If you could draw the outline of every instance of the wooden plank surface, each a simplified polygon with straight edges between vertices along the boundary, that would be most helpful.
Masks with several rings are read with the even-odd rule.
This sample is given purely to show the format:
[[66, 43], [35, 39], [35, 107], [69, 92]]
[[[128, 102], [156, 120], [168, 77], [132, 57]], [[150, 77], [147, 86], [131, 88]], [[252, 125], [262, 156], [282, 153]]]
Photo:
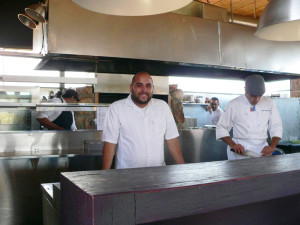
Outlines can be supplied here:
[[300, 154], [294, 154], [290, 155], [284, 155], [261, 158], [257, 158], [234, 161], [224, 161], [167, 166], [163, 167], [157, 167], [130, 169], [113, 170], [103, 171], [88, 171], [65, 173], [61, 174], [81, 189], [87, 193], [93, 195], [110, 194], [124, 192], [129, 192], [154, 190], [195, 185], [205, 185], [220, 182], [228, 182], [240, 179], [251, 179], [255, 177], [272, 175], [276, 173], [288, 172], [295, 170], [300, 170]]
[[274, 199], [268, 201], [250, 204], [236, 207], [232, 208], [228, 208], [208, 213], [201, 214], [173, 219], [153, 222], [154, 223], [144, 223], [144, 225], [278, 225], [299, 225], [300, 194], [296, 195], [290, 196], [284, 198]]
[[214, 211], [226, 208], [234, 207], [268, 200], [284, 196], [293, 195], [300, 192], [300, 176], [296, 176], [300, 171], [293, 171], [283, 174], [276, 174], [273, 176], [263, 176], [252, 179], [246, 179], [236, 180], [232, 182], [217, 183], [213, 185], [187, 187], [178, 189], [168, 189], [160, 191], [144, 193], [146, 192], [136, 194], [136, 218], [137, 224], [174, 218], [179, 217], [195, 215]]
[[[225, 161], [146, 168], [100, 171], [92, 171], [68, 173], [62, 173], [61, 180], [63, 210], [68, 209], [71, 214], [82, 212], [82, 218], [87, 213], [87, 219], [90, 215], [95, 219], [87, 223], [80, 223], [74, 220], [77, 224], [138, 224], [210, 212], [226, 208], [279, 198], [300, 193], [300, 153], [293, 154], [233, 161]], [[71, 204], [84, 205], [89, 205], [93, 213], [88, 212], [87, 208], [81, 210]], [[68, 198], [73, 198], [72, 202], [68, 202]], [[84, 194], [86, 198], [79, 197]], [[122, 217], [127, 219], [122, 221]]]
[[61, 220], [63, 225], [89, 225], [93, 225], [94, 216], [93, 205], [93, 201], [92, 196], [82, 191], [72, 183], [65, 180], [61, 178]]
[[[233, 12], [234, 14], [248, 16], [253, 17], [254, 15], [254, 9], [255, 5], [254, 4], [254, 0], [232, 0], [232, 4]], [[225, 8], [229, 11], [227, 12], [231, 12], [230, 1], [231, 0], [209, 0], [210, 4], [220, 7]], [[268, 0], [256, 0], [256, 16], [259, 18], [263, 12], [264, 9], [269, 2]], [[196, 0], [204, 3], [208, 3], [208, 1], [206, 0]]]
[[94, 206], [94, 224], [105, 225], [119, 225], [136, 224], [135, 207], [136, 207], [134, 194], [122, 194], [118, 195], [107, 195], [99, 197], [95, 197]]

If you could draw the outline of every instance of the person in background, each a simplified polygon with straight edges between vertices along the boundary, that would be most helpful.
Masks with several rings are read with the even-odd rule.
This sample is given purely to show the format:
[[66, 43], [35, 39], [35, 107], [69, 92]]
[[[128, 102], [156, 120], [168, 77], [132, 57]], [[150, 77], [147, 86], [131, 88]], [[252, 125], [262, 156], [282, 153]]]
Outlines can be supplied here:
[[115, 102], [110, 106], [106, 115], [103, 132], [102, 139], [104, 143], [103, 154], [103, 170], [110, 169], [111, 167], [114, 155], [116, 152], [116, 161], [115, 165], [116, 169], [129, 168], [160, 166], [165, 165], [164, 156], [164, 139], [176, 163], [180, 164], [184, 163], [178, 139], [179, 136], [173, 116], [167, 103], [161, 100], [152, 98], [154, 87], [152, 77], [146, 72], [140, 72], [135, 74], [130, 85], [130, 94], [127, 98]]
[[[245, 158], [245, 150], [248, 150], [262, 156], [270, 156], [274, 151], [279, 141], [282, 137], [282, 123], [281, 118], [274, 102], [268, 97], [261, 96], [265, 93], [265, 83], [263, 77], [259, 75], [254, 75], [246, 77], [245, 81], [245, 94], [232, 100], [227, 104], [226, 109], [222, 115], [216, 129], [216, 138], [217, 140], [221, 139], [228, 144], [227, 151], [228, 159], [231, 160]], [[268, 137], [267, 132], [268, 130], [271, 138], [270, 146], [266, 141]], [[229, 132], [233, 126], [233, 138], [230, 137]]]
[[53, 91], [50, 91], [49, 94], [48, 99], [54, 99], [55, 97], [55, 95]]
[[44, 96], [43, 96], [41, 101], [43, 102], [47, 102], [47, 98]]
[[[77, 128], [75, 124], [74, 113], [71, 111], [42, 111], [37, 113], [37, 120], [41, 125], [42, 126], [50, 130], [77, 130]], [[71, 89], [67, 89], [61, 98], [56, 98], [50, 99], [46, 102], [49, 103], [73, 103], [76, 101], [80, 101], [78, 94], [75, 90]]]
[[210, 105], [207, 106], [207, 110], [210, 114], [210, 119], [211, 125], [217, 125], [220, 118], [223, 112], [223, 111], [219, 106], [219, 99], [215, 97], [214, 96], [211, 100]]
[[56, 92], [55, 97], [57, 98], [61, 98], [62, 95], [62, 91], [60, 90]]

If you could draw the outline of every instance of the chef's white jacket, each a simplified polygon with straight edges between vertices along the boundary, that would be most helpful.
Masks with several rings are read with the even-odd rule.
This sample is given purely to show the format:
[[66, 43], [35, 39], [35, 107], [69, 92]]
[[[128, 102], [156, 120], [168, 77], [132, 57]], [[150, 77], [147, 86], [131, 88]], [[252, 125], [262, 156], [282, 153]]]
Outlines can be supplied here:
[[[255, 106], [255, 111], [252, 111], [253, 107], [250, 103], [245, 95], [243, 95], [234, 99], [227, 104], [226, 108], [219, 121], [216, 130], [216, 138], [217, 140], [230, 135], [229, 133], [232, 127], [233, 129], [233, 140], [238, 144], [243, 145], [246, 150], [250, 150], [260, 154], [264, 147], [268, 145], [266, 141], [267, 137], [267, 131], [269, 131], [271, 138], [276, 137], [282, 138], [282, 121], [278, 111], [274, 102], [268, 97], [262, 96], [259, 102]], [[246, 157], [230, 151], [229, 145], [227, 151], [228, 159], [239, 159]]]
[[[46, 118], [51, 122], [58, 118], [62, 111], [56, 110], [52, 110], [54, 111], [39, 111], [37, 114], [37, 118]], [[53, 98], [48, 100], [47, 103], [68, 103], [62, 98]], [[77, 129], [74, 116], [74, 112], [72, 111], [71, 111], [73, 119], [73, 122], [71, 126], [70, 130], [74, 131], [77, 130]]]
[[117, 144], [116, 157], [116, 168], [131, 168], [157, 166], [161, 166], [165, 165], [164, 156], [164, 139], [169, 140], [179, 136], [178, 131], [173, 116], [167, 103], [161, 100], [155, 99], [152, 98], [145, 108], [140, 108], [134, 104], [130, 94], [126, 99], [120, 100], [113, 103], [109, 108], [106, 116], [102, 138], [102, 141]]
[[223, 110], [218, 107], [216, 110], [211, 112], [210, 115], [210, 119], [211, 125], [217, 125], [220, 118], [223, 112]]

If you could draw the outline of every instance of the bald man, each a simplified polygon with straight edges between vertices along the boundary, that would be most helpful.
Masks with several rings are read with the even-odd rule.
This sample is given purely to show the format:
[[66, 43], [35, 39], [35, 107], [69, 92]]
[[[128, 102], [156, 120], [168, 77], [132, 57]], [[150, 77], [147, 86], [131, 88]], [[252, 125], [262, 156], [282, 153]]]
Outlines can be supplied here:
[[152, 77], [146, 72], [140, 72], [135, 74], [130, 85], [130, 95], [125, 99], [114, 102], [109, 108], [106, 116], [102, 138], [104, 143], [103, 156], [103, 169], [110, 169], [114, 154], [116, 155], [115, 169], [159, 166], [165, 165], [164, 156], [164, 140], [166, 141], [168, 148], [175, 160], [179, 165], [184, 163], [178, 139], [178, 131], [173, 116], [167, 103], [161, 100], [152, 98], [154, 87]]

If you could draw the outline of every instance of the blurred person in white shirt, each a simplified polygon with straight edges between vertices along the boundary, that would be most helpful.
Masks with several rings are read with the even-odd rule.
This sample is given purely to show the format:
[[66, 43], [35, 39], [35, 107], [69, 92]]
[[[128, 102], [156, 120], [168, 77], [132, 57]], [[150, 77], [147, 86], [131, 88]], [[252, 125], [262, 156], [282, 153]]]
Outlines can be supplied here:
[[223, 111], [219, 106], [219, 99], [215, 97], [214, 96], [211, 100], [211, 101], [210, 105], [207, 106], [207, 110], [210, 114], [210, 121], [211, 125], [217, 125], [220, 118], [223, 112]]

